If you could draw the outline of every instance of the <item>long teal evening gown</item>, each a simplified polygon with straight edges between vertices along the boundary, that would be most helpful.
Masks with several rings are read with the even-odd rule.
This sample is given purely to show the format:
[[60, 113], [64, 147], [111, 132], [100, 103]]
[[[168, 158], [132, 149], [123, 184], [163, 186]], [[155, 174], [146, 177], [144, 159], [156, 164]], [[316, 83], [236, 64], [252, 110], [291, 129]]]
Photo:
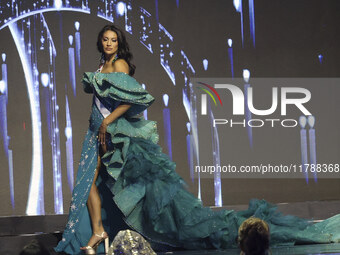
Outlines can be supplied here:
[[[86, 72], [82, 80], [85, 92], [94, 94], [89, 126], [84, 142], [75, 185], [69, 211], [69, 218], [61, 240], [55, 250], [65, 252], [69, 254], [81, 254], [80, 247], [85, 246], [92, 234], [91, 222], [86, 204], [96, 168], [99, 145], [97, 137], [99, 128], [105, 115], [111, 112], [118, 106], [120, 102], [131, 103], [132, 107], [123, 115], [109, 125], [106, 131], [110, 134], [108, 142], [108, 152], [101, 158], [106, 169], [101, 169], [96, 183], [102, 200], [102, 214], [103, 224], [112, 241], [114, 236], [119, 230], [129, 228], [138, 232], [154, 245], [162, 245], [192, 249], [228, 248], [236, 246], [237, 231], [240, 224], [248, 217], [255, 216], [263, 219], [269, 223], [271, 232], [271, 244], [318, 243], [340, 242], [340, 214], [320, 223], [311, 224], [306, 220], [291, 216], [284, 216], [276, 210], [276, 207], [263, 200], [252, 200], [247, 211], [237, 212], [225, 210], [213, 211], [209, 208], [203, 207], [200, 200], [187, 191], [184, 181], [175, 171], [175, 164], [162, 150], [158, 143], [158, 134], [156, 128], [156, 122], [147, 120], [138, 115], [153, 103], [154, 99], [135, 79], [125, 73], [117, 72], [112, 73]], [[103, 251], [102, 243], [99, 247], [99, 252]]]

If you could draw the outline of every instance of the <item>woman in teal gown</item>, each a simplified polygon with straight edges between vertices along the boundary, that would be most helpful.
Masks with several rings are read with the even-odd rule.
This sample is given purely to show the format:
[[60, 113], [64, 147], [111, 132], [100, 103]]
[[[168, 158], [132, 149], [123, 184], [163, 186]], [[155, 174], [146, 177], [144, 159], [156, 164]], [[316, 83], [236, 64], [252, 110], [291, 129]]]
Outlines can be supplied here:
[[[162, 150], [158, 143], [158, 136], [156, 122], [144, 119], [140, 114], [153, 103], [154, 99], [132, 76], [135, 67], [129, 63], [131, 57], [122, 31], [112, 25], [104, 27], [98, 37], [98, 48], [103, 53], [100, 42], [105, 31], [113, 31], [118, 37], [117, 48], [113, 60], [123, 58], [128, 66], [129, 74], [118, 71], [106, 73], [102, 70], [84, 73], [82, 82], [85, 93], [94, 93], [89, 126], [85, 138], [70, 207], [68, 221], [61, 240], [55, 249], [57, 252], [63, 251], [69, 254], [82, 254], [80, 247], [86, 246], [95, 232], [93, 219], [91, 220], [88, 202], [90, 191], [93, 186], [97, 187], [100, 198], [100, 223], [112, 241], [119, 230], [129, 228], [142, 234], [153, 246], [178, 247], [188, 249], [223, 249], [237, 246], [236, 240], [238, 228], [243, 221], [253, 215], [269, 223], [271, 234], [271, 244], [321, 243], [340, 242], [340, 214], [320, 223], [312, 224], [308, 221], [294, 216], [285, 216], [278, 212], [276, 207], [263, 200], [251, 200], [248, 210], [238, 212], [226, 210], [215, 211], [203, 206], [200, 200], [187, 191], [185, 183], [175, 170], [175, 164]], [[120, 105], [130, 105], [124, 112], [116, 115], [115, 119], [105, 127], [105, 152], [101, 148], [104, 120], [118, 109]], [[97, 252], [104, 252], [104, 244], [99, 244]], [[95, 172], [99, 166], [101, 171]]]

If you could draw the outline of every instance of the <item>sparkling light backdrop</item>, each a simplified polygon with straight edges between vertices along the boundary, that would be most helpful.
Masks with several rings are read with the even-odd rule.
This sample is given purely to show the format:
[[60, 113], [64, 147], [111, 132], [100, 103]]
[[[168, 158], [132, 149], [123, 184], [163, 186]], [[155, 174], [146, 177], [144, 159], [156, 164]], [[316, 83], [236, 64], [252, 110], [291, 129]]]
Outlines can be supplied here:
[[[75, 105], [82, 100], [80, 74], [96, 64], [88, 64], [89, 52], [84, 50], [84, 38], [90, 36], [95, 40], [96, 34], [100, 28], [84, 21], [86, 17], [101, 24], [114, 23], [124, 29], [132, 46], [139, 47], [140, 51], [133, 51], [136, 61], [146, 63], [146, 59], [153, 60], [147, 73], [139, 73], [137, 79], [156, 96], [158, 109], [145, 111], [144, 118], [157, 119], [161, 136], [161, 143], [164, 151], [180, 166], [179, 173], [187, 179], [196, 195], [204, 201], [202, 192], [213, 195], [208, 204], [222, 207], [225, 198], [230, 199], [229, 194], [223, 192], [223, 183], [220, 174], [213, 175], [213, 185], [205, 188], [199, 175], [194, 181], [194, 166], [200, 164], [201, 153], [209, 154], [213, 165], [220, 164], [222, 158], [229, 157], [222, 151], [225, 146], [234, 146], [220, 139], [221, 130], [216, 127], [211, 129], [204, 135], [208, 137], [211, 150], [206, 151], [206, 146], [199, 138], [200, 126], [198, 121], [201, 99], [198, 92], [191, 82], [190, 78], [208, 76], [245, 77], [245, 88], [251, 86], [250, 74], [271, 76], [280, 75], [280, 67], [272, 67], [270, 61], [262, 65], [269, 68], [261, 72], [259, 57], [263, 51], [264, 45], [256, 41], [267, 37], [263, 27], [257, 28], [258, 9], [262, 15], [267, 7], [254, 0], [233, 0], [212, 4], [208, 1], [200, 0], [195, 8], [192, 2], [176, 0], [165, 3], [160, 1], [108, 0], [92, 1], [84, 0], [0, 1], [0, 33], [9, 32], [10, 37], [1, 38], [2, 64], [0, 86], [0, 142], [3, 148], [0, 152], [1, 171], [6, 172], [8, 187], [6, 195], [9, 199], [11, 209], [0, 215], [15, 214], [40, 215], [48, 213], [57, 214], [67, 213], [68, 196], [73, 191], [77, 162], [79, 155], [74, 152], [81, 146], [81, 138], [77, 133], [80, 118], [87, 118], [79, 116]], [[14, 73], [16, 69], [23, 70], [24, 84], [20, 84], [21, 93], [27, 94], [30, 116], [21, 122], [25, 133], [24, 139], [31, 142], [32, 148], [27, 149], [30, 155], [12, 143], [10, 135], [17, 136], [11, 130], [9, 111], [25, 103], [18, 102], [16, 106], [8, 104], [19, 87], [14, 78], [8, 79], [9, 73]], [[291, 146], [303, 163], [310, 157], [311, 162], [317, 162], [318, 150], [318, 138], [317, 117], [309, 121], [308, 131], [303, 124], [296, 132], [295, 143], [302, 143], [301, 147]], [[310, 59], [305, 56], [306, 61], [323, 76], [327, 59], [321, 48], [311, 53], [316, 55]], [[239, 146], [251, 150], [260, 145], [255, 143], [267, 137], [256, 138], [255, 130], [249, 127], [240, 135], [247, 141]], [[20, 184], [15, 177], [24, 169], [15, 168], [14, 158], [25, 158], [30, 180], [19, 189]], [[208, 122], [212, 125], [214, 105], [209, 101], [207, 110]], [[46, 189], [53, 191], [53, 202], [46, 199]], [[46, 176], [52, 176], [53, 186], [46, 185]], [[20, 61], [15, 65], [9, 56], [17, 55]], [[17, 210], [18, 203], [25, 203], [25, 211]], [[191, 10], [196, 10], [199, 14], [192, 20]], [[246, 118], [252, 117], [246, 104]], [[280, 63], [280, 58], [273, 54], [276, 63]], [[305, 67], [307, 73], [313, 74], [316, 72]], [[21, 190], [20, 198], [14, 191]], [[53, 210], [45, 210], [52, 204]], [[283, 47], [280, 43], [276, 42], [277, 47]], [[73, 13], [72, 19], [66, 13]], [[307, 149], [307, 136], [310, 141]], [[189, 33], [195, 31], [195, 37]], [[186, 45], [186, 41], [190, 41], [190, 46]], [[6, 48], [8, 41], [11, 46]], [[313, 182], [317, 181], [316, 175]]]

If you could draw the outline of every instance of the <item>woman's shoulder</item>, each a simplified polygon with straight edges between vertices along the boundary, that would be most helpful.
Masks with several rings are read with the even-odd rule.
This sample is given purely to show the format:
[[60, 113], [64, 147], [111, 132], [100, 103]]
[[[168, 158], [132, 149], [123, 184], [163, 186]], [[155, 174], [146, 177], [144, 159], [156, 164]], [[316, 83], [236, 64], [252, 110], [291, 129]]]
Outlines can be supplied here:
[[115, 72], [122, 72], [128, 74], [129, 74], [129, 66], [126, 60], [124, 59], [116, 59], [118, 60], [114, 61], [113, 66]]

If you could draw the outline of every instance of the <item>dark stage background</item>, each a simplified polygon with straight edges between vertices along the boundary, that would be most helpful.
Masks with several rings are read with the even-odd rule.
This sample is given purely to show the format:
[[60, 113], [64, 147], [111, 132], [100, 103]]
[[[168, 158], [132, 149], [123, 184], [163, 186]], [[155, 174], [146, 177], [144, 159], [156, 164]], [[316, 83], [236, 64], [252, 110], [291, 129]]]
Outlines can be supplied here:
[[[147, 118], [157, 121], [161, 145], [177, 164], [177, 171], [189, 185], [190, 190], [195, 194], [200, 194], [205, 206], [218, 205], [216, 198], [216, 183], [213, 178], [192, 179], [190, 173], [197, 160], [186, 143], [188, 134], [192, 138], [193, 123], [185, 103], [192, 103], [191, 108], [200, 112], [200, 91], [194, 91], [189, 79], [204, 77], [242, 77], [245, 69], [249, 70], [251, 78], [257, 77], [280, 78], [335, 78], [340, 76], [340, 2], [335, 0], [245, 0], [241, 1], [221, 0], [184, 0], [66, 1], [0, 1], [0, 52], [2, 56], [2, 64], [0, 90], [0, 199], [2, 203], [0, 216], [15, 215], [30, 215], [67, 213], [80, 156], [82, 141], [87, 130], [92, 97], [82, 91], [80, 80], [84, 71], [95, 71], [98, 67], [100, 56], [96, 49], [96, 35], [104, 25], [111, 22], [125, 30], [137, 69], [134, 77], [157, 99], [147, 112]], [[340, 195], [340, 178], [320, 178], [316, 181], [312, 178], [307, 182], [305, 178], [259, 178], [231, 179], [224, 176], [221, 180], [222, 205], [245, 204], [252, 198], [265, 199], [273, 203], [318, 200], [338, 200]], [[274, 138], [272, 133], [253, 133], [254, 148], [250, 149], [246, 129], [219, 129], [220, 133], [231, 135], [228, 142], [220, 142], [221, 160], [229, 155], [223, 154], [223, 148], [236, 148], [238, 160], [260, 154], [264, 159], [269, 157], [282, 158], [293, 157], [294, 162], [301, 162], [300, 127], [291, 129], [291, 134], [276, 132]], [[316, 152], [319, 163], [339, 163], [340, 142], [338, 126], [338, 88], [325, 86], [326, 93], [318, 101], [318, 93], [312, 91], [312, 101], [310, 106], [316, 119]], [[326, 112], [337, 120], [333, 123], [317, 122]], [[200, 155], [212, 153], [205, 144], [200, 144]], [[212, 138], [209, 133], [203, 137], [210, 143]], [[195, 94], [197, 106], [192, 105]], [[191, 130], [187, 128], [187, 122], [191, 122]]]

